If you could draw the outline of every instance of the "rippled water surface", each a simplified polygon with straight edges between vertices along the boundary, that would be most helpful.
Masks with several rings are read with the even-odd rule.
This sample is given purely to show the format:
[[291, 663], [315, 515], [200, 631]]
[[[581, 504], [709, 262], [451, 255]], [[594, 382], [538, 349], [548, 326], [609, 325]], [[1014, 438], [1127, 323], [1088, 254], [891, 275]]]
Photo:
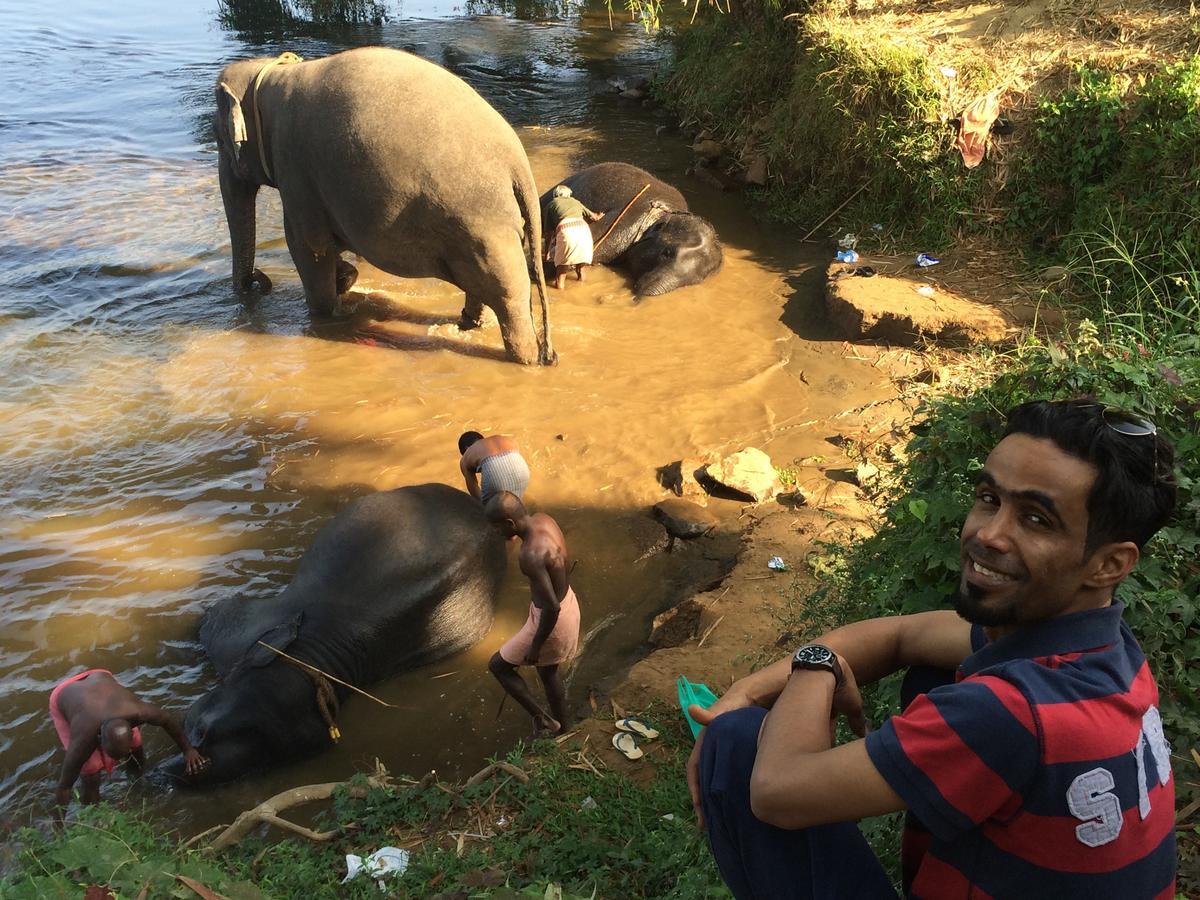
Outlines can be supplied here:
[[[551, 19], [482, 14], [446, 5], [395, 5], [383, 26], [243, 34], [220, 25], [215, 2], [86, 1], [49, 5], [2, 1], [0, 123], [0, 801], [11, 813], [47, 809], [62, 753], [46, 715], [46, 697], [58, 679], [83, 667], [106, 667], [145, 698], [181, 712], [213, 682], [194, 631], [203, 609], [233, 592], [259, 598], [279, 591], [317, 528], [353, 495], [413, 483], [458, 480], [455, 440], [465, 428], [514, 434], [535, 469], [529, 498], [560, 519], [579, 565], [573, 577], [588, 630], [602, 625], [573, 676], [577, 703], [590, 685], [611, 683], [641, 650], [649, 621], [684, 583], [716, 567], [694, 546], [669, 556], [654, 551], [662, 533], [644, 512], [660, 496], [653, 469], [683, 455], [774, 440], [772, 453], [815, 453], [824, 433], [813, 423], [854, 403], [882, 377], [805, 329], [815, 287], [795, 238], [754, 224], [734, 197], [713, 192], [684, 175], [689, 150], [654, 111], [615, 97], [604, 84], [614, 74], [651, 72], [659, 51], [636, 26], [618, 22], [611, 31], [602, 8], [564, 7]], [[310, 58], [362, 43], [406, 48], [453, 70], [480, 91], [518, 129], [543, 190], [574, 169], [609, 158], [633, 161], [678, 184], [698, 211], [712, 218], [727, 245], [727, 267], [708, 283], [635, 306], [622, 273], [601, 269], [554, 297], [556, 369], [525, 369], [479, 354], [501, 346], [495, 327], [461, 336], [454, 327], [462, 294], [439, 282], [402, 281], [364, 266], [362, 306], [349, 321], [311, 323], [283, 240], [277, 195], [266, 189], [259, 198], [259, 264], [274, 279], [275, 291], [249, 304], [230, 290], [228, 246], [208, 117], [214, 76], [228, 60], [291, 50]], [[324, 756], [206, 794], [165, 799], [150, 785], [110, 781], [106, 796], [131, 795], [186, 828], [213, 824], [282, 787], [344, 776], [378, 757], [395, 771], [472, 772], [486, 755], [511, 746], [529, 727], [511, 703], [497, 721], [498, 694], [485, 661], [525, 616], [527, 590], [511, 566], [492, 635], [463, 655], [376, 687], [377, 694], [406, 708], [394, 712], [351, 700], [340, 719], [345, 740]], [[166, 735], [149, 729], [150, 757], [170, 751]]]

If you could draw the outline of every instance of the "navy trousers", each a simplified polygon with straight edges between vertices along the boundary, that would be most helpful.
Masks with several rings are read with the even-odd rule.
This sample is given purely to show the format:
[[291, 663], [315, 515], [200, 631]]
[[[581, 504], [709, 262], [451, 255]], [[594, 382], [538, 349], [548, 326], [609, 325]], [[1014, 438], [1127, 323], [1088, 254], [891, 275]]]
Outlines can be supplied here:
[[890, 880], [854, 822], [844, 822], [790, 831], [760, 822], [750, 809], [749, 782], [756, 754], [758, 733], [767, 710], [753, 706], [723, 714], [705, 729], [701, 751], [700, 778], [703, 811], [711, 848], [722, 877], [737, 900], [870, 900], [897, 897]]
[[[757, 738], [766, 710], [753, 706], [721, 715], [705, 730], [700, 763], [700, 787], [710, 846], [723, 879], [738, 900], [817, 900], [897, 898], [892, 884], [855, 823], [844, 822], [798, 830], [785, 830], [760, 822], [750, 809], [749, 783], [757, 751]], [[905, 709], [916, 696], [955, 679], [953, 672], [914, 666], [906, 674], [901, 689], [901, 707]], [[905, 827], [909, 831], [925, 831], [910, 813]]]

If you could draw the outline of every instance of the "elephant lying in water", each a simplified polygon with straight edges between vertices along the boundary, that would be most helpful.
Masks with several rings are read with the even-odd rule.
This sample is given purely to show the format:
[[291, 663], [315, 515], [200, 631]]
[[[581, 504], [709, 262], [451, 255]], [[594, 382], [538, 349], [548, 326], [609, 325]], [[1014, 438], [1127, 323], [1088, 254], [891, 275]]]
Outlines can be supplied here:
[[[605, 162], [585, 169], [563, 180], [571, 189], [573, 196], [594, 212], [604, 212], [604, 218], [590, 224], [594, 241], [599, 242], [611, 227], [611, 233], [595, 246], [594, 263], [621, 263], [629, 269], [634, 278], [634, 294], [639, 297], [665, 294], [681, 287], [699, 283], [719, 270], [723, 263], [722, 249], [713, 226], [700, 216], [688, 212], [687, 202], [677, 189], [639, 168], [621, 162]], [[543, 211], [552, 198], [552, 190], [540, 197]], [[622, 211], [636, 197], [633, 205], [621, 216]], [[649, 188], [638, 196], [645, 184]]]
[[270, 281], [255, 267], [255, 196], [263, 184], [280, 190], [286, 240], [311, 310], [320, 315], [332, 315], [338, 296], [351, 288], [358, 271], [338, 254], [351, 250], [379, 268], [402, 277], [431, 277], [451, 282], [466, 292], [463, 327], [479, 326], [484, 305], [495, 310], [509, 357], [528, 365], [540, 357], [531, 301], [531, 273], [536, 281], [542, 305], [541, 362], [553, 362], [544, 276], [536, 257], [542, 239], [536, 187], [525, 151], [509, 123], [465, 82], [439, 66], [402, 51], [365, 47], [306, 62], [292, 55], [234, 62], [222, 69], [215, 92], [220, 185], [231, 238], [235, 286], [269, 289]]
[[192, 778], [185, 776], [182, 755], [161, 764], [159, 772], [181, 782], [200, 785], [230, 780], [274, 763], [311, 755], [329, 746], [338, 705], [350, 692], [300, 667], [257, 643], [263, 642], [354, 686], [364, 686], [467, 648], [485, 636], [493, 623], [495, 597], [506, 566], [505, 542], [485, 518], [480, 503], [465, 493], [442, 484], [427, 484], [368, 495], [350, 504], [318, 532], [286, 590], [272, 600], [252, 601], [231, 597], [208, 610], [200, 630], [201, 640], [222, 682], [192, 705], [183, 725], [191, 743], [212, 762], [206, 771]]

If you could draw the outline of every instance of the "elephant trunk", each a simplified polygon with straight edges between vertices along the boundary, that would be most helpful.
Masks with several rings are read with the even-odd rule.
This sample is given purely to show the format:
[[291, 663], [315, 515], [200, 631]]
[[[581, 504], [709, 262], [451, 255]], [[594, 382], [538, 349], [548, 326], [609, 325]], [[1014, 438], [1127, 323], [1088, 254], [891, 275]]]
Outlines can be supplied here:
[[659, 296], [668, 293], [679, 287], [679, 280], [670, 273], [661, 271], [652, 271], [638, 278], [634, 286], [634, 293], [636, 297]]
[[235, 287], [239, 290], [247, 290], [256, 286], [265, 294], [271, 289], [270, 279], [259, 270], [254, 268], [256, 237], [256, 216], [255, 203], [258, 190], [258, 184], [238, 178], [226, 154], [223, 150], [219, 159], [219, 181], [230, 235], [232, 252], [232, 274]]

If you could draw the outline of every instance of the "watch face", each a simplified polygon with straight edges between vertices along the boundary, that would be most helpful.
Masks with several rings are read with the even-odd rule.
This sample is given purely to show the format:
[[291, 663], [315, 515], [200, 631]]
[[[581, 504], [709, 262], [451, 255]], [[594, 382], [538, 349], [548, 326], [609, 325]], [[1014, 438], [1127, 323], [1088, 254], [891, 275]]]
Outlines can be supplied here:
[[827, 664], [831, 662], [834, 658], [834, 654], [828, 648], [818, 645], [807, 645], [798, 649], [794, 656], [794, 663], [804, 663]]

